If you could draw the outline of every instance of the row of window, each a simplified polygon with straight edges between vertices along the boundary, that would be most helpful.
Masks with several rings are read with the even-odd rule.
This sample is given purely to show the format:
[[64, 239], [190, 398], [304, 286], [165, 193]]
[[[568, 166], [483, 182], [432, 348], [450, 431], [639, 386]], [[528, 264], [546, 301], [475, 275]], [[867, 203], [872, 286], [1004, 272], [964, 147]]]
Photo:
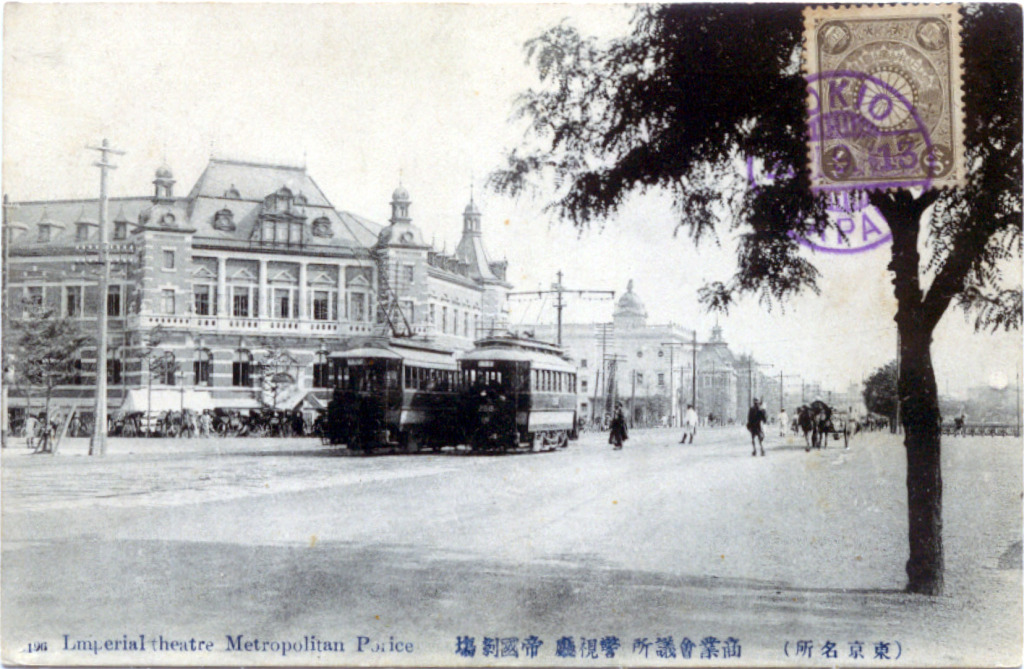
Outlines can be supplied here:
[[[37, 243], [48, 243], [52, 240], [54, 227], [63, 228], [63, 225], [55, 225], [43, 223], [39, 225], [37, 235]], [[80, 223], [76, 223], [76, 231], [75, 238], [77, 242], [84, 242], [89, 240], [92, 228], [98, 227], [91, 223]], [[113, 225], [113, 240], [125, 240], [127, 237], [127, 229], [128, 223], [125, 221], [115, 221]]]
[[541, 392], [572, 393], [576, 393], [576, 375], [572, 373], [547, 370], [532, 370], [532, 386], [535, 391]]
[[[94, 285], [32, 286], [25, 286], [21, 295], [25, 307], [41, 307], [45, 304], [67, 317], [98, 316], [99, 300], [95, 298], [99, 289]], [[111, 317], [119, 317], [124, 315], [125, 294], [127, 287], [121, 284], [108, 285], [106, 305], [107, 315]], [[16, 298], [18, 289], [14, 288], [15, 296]], [[28, 313], [23, 312], [23, 318]]]
[[[257, 318], [260, 314], [259, 291], [258, 286], [250, 284], [228, 285], [228, 307], [231, 317]], [[307, 291], [307, 302], [310, 318], [319, 321], [333, 321], [339, 318], [339, 297], [337, 289], [317, 289]], [[270, 302], [270, 317], [278, 319], [299, 319], [299, 292], [297, 287], [270, 287], [268, 291]], [[193, 284], [193, 313], [202, 316], [218, 316], [218, 289], [216, 284]], [[349, 291], [342, 306], [345, 320], [363, 322], [370, 320], [369, 295], [366, 291]], [[165, 290], [164, 313], [173, 314], [173, 296], [173, 290]]]
[[[460, 317], [460, 310], [453, 307], [449, 318], [449, 307], [441, 306], [440, 311], [439, 332], [468, 337], [474, 336], [478, 327], [479, 315], [475, 313], [471, 314], [468, 310], [463, 310]], [[433, 325], [439, 324], [436, 318], [437, 312], [436, 305], [432, 303], [429, 306], [429, 322]]]

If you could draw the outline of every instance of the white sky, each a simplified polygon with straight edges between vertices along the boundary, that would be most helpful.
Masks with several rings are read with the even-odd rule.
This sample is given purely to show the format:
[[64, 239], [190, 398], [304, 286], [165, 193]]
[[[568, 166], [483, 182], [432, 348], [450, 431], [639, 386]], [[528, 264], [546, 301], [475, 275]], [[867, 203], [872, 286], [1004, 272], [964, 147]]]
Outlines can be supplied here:
[[[673, 237], [674, 216], [659, 196], [638, 197], [602, 229], [579, 232], [541, 212], [542, 202], [515, 202], [481, 191], [480, 184], [521, 136], [508, 121], [515, 94], [537, 82], [524, 61], [522, 42], [566, 16], [586, 33], [610, 36], [626, 31], [631, 9], [618, 5], [466, 5], [6, 4], [4, 34], [3, 190], [14, 200], [89, 197], [98, 191], [98, 174], [85, 147], [105, 137], [127, 152], [113, 176], [111, 195], [149, 194], [154, 170], [166, 159], [178, 180], [176, 192], [187, 193], [211, 155], [305, 165], [335, 206], [385, 223], [389, 200], [401, 172], [413, 199], [412, 214], [427, 238], [455, 249], [472, 180], [484, 217], [485, 242], [493, 259], [508, 257], [511, 279], [521, 291], [549, 286], [558, 268], [564, 270], [566, 286], [622, 291], [631, 277], [654, 322], [673, 321], [706, 334], [716, 318], [700, 311], [695, 292], [706, 279], [726, 279], [735, 267], [731, 250]], [[840, 389], [895, 356], [894, 308], [885, 248], [852, 256], [816, 256], [824, 275], [822, 296], [807, 295], [770, 314], [750, 299], [721, 321], [728, 342], [779, 369]], [[936, 332], [934, 354], [941, 392], [1002, 379], [1013, 381], [1021, 359], [1021, 335], [976, 335], [958, 312], [950, 312]], [[612, 304], [571, 299], [565, 320], [609, 320]], [[514, 320], [526, 323], [555, 318], [549, 303], [523, 302], [513, 306]]]

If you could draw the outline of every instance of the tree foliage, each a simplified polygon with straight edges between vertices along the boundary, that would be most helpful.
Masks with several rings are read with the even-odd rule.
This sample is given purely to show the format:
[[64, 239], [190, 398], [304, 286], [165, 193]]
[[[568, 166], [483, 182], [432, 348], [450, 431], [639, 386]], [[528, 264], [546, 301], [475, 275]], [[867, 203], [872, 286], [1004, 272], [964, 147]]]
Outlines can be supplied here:
[[863, 396], [865, 405], [870, 412], [885, 416], [895, 421], [897, 404], [897, 365], [895, 359], [873, 372], [864, 382]]
[[[604, 44], [583, 36], [564, 22], [526, 43], [527, 58], [537, 69], [542, 85], [519, 95], [514, 115], [529, 122], [528, 138], [508, 155], [506, 166], [492, 173], [490, 183], [498, 192], [514, 195], [552, 185], [556, 188], [549, 210], [582, 228], [613, 215], [631, 194], [659, 188], [670, 193], [678, 216], [675, 227], [698, 240], [718, 237], [720, 228], [738, 237], [737, 269], [733, 276], [703, 286], [699, 296], [709, 308], [726, 311], [741, 294], [755, 294], [768, 306], [805, 289], [817, 291], [818, 271], [796, 238], [829, 228], [824, 198], [811, 191], [807, 164], [806, 83], [800, 71], [803, 8], [798, 5], [684, 4], [637, 8], [631, 35]], [[969, 182], [967, 188], [932, 191], [916, 198], [905, 192], [873, 192], [869, 198], [892, 221], [911, 203], [920, 215], [931, 208], [929, 269], [938, 275], [924, 305], [935, 323], [952, 299], [975, 316], [978, 328], [1020, 327], [1020, 285], [1004, 285], [1006, 261], [1021, 257], [1020, 9], [1012, 5], [970, 5], [963, 13], [966, 137]], [[777, 176], [769, 183], [751, 187], [743, 169], [746, 159]]]
[[13, 365], [20, 382], [49, 390], [59, 385], [73, 382], [80, 371], [80, 350], [89, 340], [88, 335], [82, 333], [76, 320], [60, 317], [53, 309], [32, 306], [25, 318], [12, 321], [12, 347]]

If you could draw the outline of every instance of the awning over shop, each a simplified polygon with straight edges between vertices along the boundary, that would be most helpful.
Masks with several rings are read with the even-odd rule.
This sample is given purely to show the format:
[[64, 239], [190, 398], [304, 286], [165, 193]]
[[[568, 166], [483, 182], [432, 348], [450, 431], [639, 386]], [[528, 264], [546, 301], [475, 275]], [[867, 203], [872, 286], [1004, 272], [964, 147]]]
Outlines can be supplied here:
[[[184, 388], [154, 388], [151, 392], [144, 388], [129, 390], [126, 398], [120, 409], [126, 412], [151, 410], [152, 411], [176, 411], [183, 408], [198, 412], [224, 405], [225, 400], [218, 400], [215, 405], [209, 391]], [[249, 400], [254, 407], [259, 406], [255, 400]]]
[[303, 396], [301, 400], [292, 407], [295, 409], [302, 409], [321, 410], [326, 409], [327, 403], [318, 397], [315, 392], [308, 392]]

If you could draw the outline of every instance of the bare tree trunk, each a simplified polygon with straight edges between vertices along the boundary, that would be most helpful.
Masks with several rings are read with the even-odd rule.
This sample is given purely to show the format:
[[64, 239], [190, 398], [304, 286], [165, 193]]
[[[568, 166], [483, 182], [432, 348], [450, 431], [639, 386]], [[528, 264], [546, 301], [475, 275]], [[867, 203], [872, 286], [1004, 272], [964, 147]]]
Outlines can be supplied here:
[[873, 195], [871, 200], [889, 221], [893, 236], [891, 269], [898, 307], [895, 319], [900, 337], [900, 353], [898, 390], [907, 461], [907, 480], [909, 535], [909, 557], [906, 564], [908, 592], [932, 595], [942, 594], [944, 564], [942, 538], [941, 436], [937, 389], [930, 349], [933, 330], [942, 314], [927, 313], [920, 283], [920, 258], [918, 243], [922, 216], [935, 196], [927, 194], [915, 200], [907, 191]]
[[902, 422], [905, 432], [904, 444], [906, 449], [909, 528], [909, 557], [906, 564], [908, 579], [907, 592], [934, 595], [942, 594], [944, 563], [942, 537], [941, 433], [937, 389], [930, 353], [930, 333], [918, 332], [921, 328], [912, 324], [908, 327], [901, 326], [901, 355], [899, 391], [902, 402]]

